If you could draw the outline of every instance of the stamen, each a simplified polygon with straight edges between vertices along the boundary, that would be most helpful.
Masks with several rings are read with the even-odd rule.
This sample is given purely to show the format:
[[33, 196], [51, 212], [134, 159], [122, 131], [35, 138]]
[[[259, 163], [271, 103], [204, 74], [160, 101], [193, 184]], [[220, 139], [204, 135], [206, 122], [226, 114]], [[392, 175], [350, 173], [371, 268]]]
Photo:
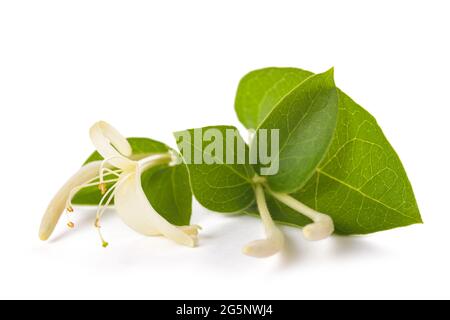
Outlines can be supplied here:
[[100, 222], [101, 218], [108, 207], [114, 198], [115, 194], [115, 191], [120, 184], [128, 178], [131, 174], [129, 174], [122, 177], [121, 178], [121, 182], [119, 181], [116, 183], [108, 190], [106, 192], [101, 199], [98, 206], [96, 214], [96, 218], [94, 224], [95, 228], [96, 228], [102, 243], [102, 245], [105, 249], [109, 244], [104, 239], [101, 230], [101, 226]]
[[69, 205], [69, 207], [68, 205], [66, 209], [69, 213], [73, 213], [74, 211], [73, 207]]
[[[96, 181], [100, 178], [97, 175], [95, 178], [91, 180], [86, 183], [76, 187], [72, 189], [69, 193], [69, 195], [66, 202], [66, 207], [67, 211], [72, 212], [73, 212], [73, 210], [72, 201], [76, 194], [83, 189], [90, 187], [97, 186], [99, 182], [94, 182], [92, 181]], [[110, 180], [105, 180], [104, 183], [111, 183], [116, 182], [119, 180], [117, 179], [112, 179]], [[69, 210], [72, 209], [72, 211]]]
[[69, 221], [67, 224], [68, 227], [72, 229], [76, 226], [75, 225], [73, 222]]
[[107, 189], [107, 187], [105, 183], [100, 183], [98, 186], [98, 188], [100, 191], [103, 196], [106, 193]]
[[103, 160], [100, 166], [99, 171], [99, 176], [100, 184], [104, 182], [105, 171], [106, 172], [116, 175], [118, 178], [120, 174], [121, 173], [118, 173], [123, 171], [119, 169], [115, 170], [111, 170], [110, 168], [104, 167], [108, 164], [110, 164], [110, 161], [116, 159], [127, 159], [122, 156], [112, 156], [114, 157], [107, 158]]
[[[104, 239], [101, 230], [100, 220], [107, 207], [108, 207], [114, 196], [114, 191], [117, 185], [118, 184], [115, 184], [105, 193], [100, 201], [98, 208], [97, 207], [96, 218], [94, 224], [95, 228], [96, 228], [102, 243], [102, 246], [106, 248], [108, 244]], [[105, 203], [105, 199], [107, 199], [106, 201]]]

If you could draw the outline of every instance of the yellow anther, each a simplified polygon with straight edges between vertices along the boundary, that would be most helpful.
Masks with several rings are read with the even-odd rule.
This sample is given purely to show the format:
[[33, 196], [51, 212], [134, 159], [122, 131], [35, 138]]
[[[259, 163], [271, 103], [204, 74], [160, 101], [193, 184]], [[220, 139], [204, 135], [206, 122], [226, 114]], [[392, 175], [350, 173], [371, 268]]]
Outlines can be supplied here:
[[73, 229], [75, 226], [76, 225], [72, 222], [68, 222], [67, 225], [69, 228]]
[[100, 190], [102, 195], [104, 195], [106, 193], [107, 189], [106, 184], [102, 183], [101, 182], [98, 186], [99, 190]]
[[75, 211], [74, 210], [72, 206], [68, 206], [66, 209], [67, 211], [71, 213]]

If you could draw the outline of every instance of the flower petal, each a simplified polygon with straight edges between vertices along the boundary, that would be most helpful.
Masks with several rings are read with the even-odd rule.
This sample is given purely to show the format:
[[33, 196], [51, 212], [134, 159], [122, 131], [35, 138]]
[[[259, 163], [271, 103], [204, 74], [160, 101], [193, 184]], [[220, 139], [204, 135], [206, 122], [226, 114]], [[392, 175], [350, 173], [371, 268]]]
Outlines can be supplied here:
[[39, 236], [41, 240], [47, 240], [52, 233], [60, 217], [66, 208], [65, 207], [67, 201], [71, 190], [95, 178], [98, 174], [101, 163], [101, 161], [95, 161], [84, 166], [64, 184], [51, 201], [42, 219], [39, 232]]
[[261, 258], [269, 257], [276, 254], [282, 250], [284, 245], [284, 237], [280, 230], [276, 228], [272, 230], [272, 234], [265, 239], [255, 240], [247, 244], [243, 249], [243, 253], [249, 256]]
[[90, 138], [95, 147], [102, 157], [109, 160], [110, 163], [114, 166], [121, 169], [127, 169], [132, 165], [133, 161], [126, 158], [132, 156], [132, 149], [127, 139], [120, 134], [116, 129], [109, 124], [103, 121], [99, 121], [92, 126], [90, 130]]
[[141, 172], [139, 168], [135, 173], [124, 177], [123, 180], [118, 183], [115, 194], [115, 208], [119, 215], [126, 224], [135, 231], [144, 235], [154, 235], [161, 234], [180, 244], [192, 247], [196, 246], [196, 236], [188, 234], [193, 230], [187, 229], [189, 232], [184, 232], [184, 230], [171, 224], [156, 212], [147, 199], [141, 185]]
[[321, 214], [323, 215], [318, 215], [315, 219], [314, 223], [306, 225], [303, 229], [303, 234], [306, 239], [312, 241], [316, 241], [325, 239], [329, 237], [334, 231], [334, 224], [332, 219], [329, 216]]

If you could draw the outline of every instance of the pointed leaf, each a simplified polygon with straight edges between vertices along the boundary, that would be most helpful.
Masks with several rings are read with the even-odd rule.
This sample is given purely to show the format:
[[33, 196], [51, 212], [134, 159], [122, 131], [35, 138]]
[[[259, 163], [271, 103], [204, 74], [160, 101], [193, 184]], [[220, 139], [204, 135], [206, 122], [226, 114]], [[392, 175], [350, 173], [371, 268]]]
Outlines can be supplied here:
[[329, 71], [309, 77], [288, 93], [272, 108], [258, 128], [257, 133], [263, 130], [279, 129], [279, 155], [274, 161], [279, 161], [279, 173], [267, 177], [269, 185], [274, 191], [290, 193], [299, 189], [310, 179], [318, 165], [325, 155], [331, 143], [337, 122], [338, 106], [337, 93], [333, 77], [333, 68]]
[[278, 102], [289, 92], [307, 78], [314, 74], [311, 72], [293, 68], [267, 68], [256, 70], [249, 73], [242, 78], [239, 84], [235, 101], [235, 109], [239, 119], [244, 126], [249, 129], [256, 129], [259, 125]]
[[[412, 188], [399, 158], [379, 127], [375, 119], [365, 110], [342, 92], [338, 90], [339, 98], [339, 108], [337, 129], [328, 153], [312, 177], [302, 189], [291, 195], [317, 210], [331, 215], [335, 221], [336, 232], [343, 234], [364, 234], [422, 222]], [[268, 201], [272, 216], [277, 222], [299, 226], [304, 226], [309, 220], [268, 196]], [[289, 92], [296, 86], [294, 80], [282, 87], [266, 81], [255, 97], [264, 97], [254, 104], [261, 104], [263, 100], [270, 101], [262, 92], [276, 92], [273, 99]], [[259, 70], [244, 77], [248, 82], [252, 77], [263, 78], [270, 78], [263, 75], [273, 73], [273, 68]], [[291, 68], [278, 68], [277, 72], [279, 77], [283, 78], [282, 73], [290, 74], [291, 79], [295, 69]], [[298, 80], [300, 84], [305, 76], [305, 71], [298, 69]], [[256, 208], [250, 208], [246, 212], [253, 215], [257, 214]], [[241, 91], [251, 86], [245, 85]], [[273, 109], [277, 103], [273, 103]]]

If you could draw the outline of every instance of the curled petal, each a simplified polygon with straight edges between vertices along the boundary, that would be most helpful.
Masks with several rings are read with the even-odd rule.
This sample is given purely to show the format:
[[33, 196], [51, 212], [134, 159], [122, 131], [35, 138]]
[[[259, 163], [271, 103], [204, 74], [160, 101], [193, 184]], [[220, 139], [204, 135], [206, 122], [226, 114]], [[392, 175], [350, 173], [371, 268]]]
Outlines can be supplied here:
[[98, 174], [99, 169], [101, 165], [101, 161], [95, 161], [84, 166], [64, 184], [51, 201], [42, 219], [39, 231], [39, 238], [42, 240], [47, 240], [52, 233], [60, 217], [66, 208], [65, 206], [72, 189], [73, 189], [95, 178]]
[[273, 234], [269, 236], [265, 239], [256, 240], [249, 243], [243, 248], [243, 253], [247, 255], [255, 257], [260, 258], [268, 257], [274, 255], [280, 251], [281, 251], [284, 245], [284, 237], [280, 230], [277, 227], [273, 232]]
[[131, 228], [137, 232], [148, 236], [161, 234], [180, 244], [192, 247], [196, 246], [196, 234], [199, 230], [195, 227], [178, 227], [171, 224], [156, 212], [147, 199], [141, 185], [141, 172], [139, 169], [134, 173], [123, 177], [117, 186], [115, 196], [115, 207], [117, 212], [123, 221]]
[[95, 147], [102, 157], [109, 160], [112, 165], [118, 168], [126, 170], [135, 163], [127, 158], [132, 155], [132, 149], [127, 139], [120, 134], [114, 127], [103, 121], [99, 121], [92, 126], [90, 130], [90, 138]]
[[314, 223], [306, 225], [303, 229], [303, 234], [306, 239], [312, 241], [316, 241], [324, 239], [329, 237], [334, 231], [334, 225], [332, 219], [326, 215], [321, 215], [323, 216], [318, 216], [314, 219]]

